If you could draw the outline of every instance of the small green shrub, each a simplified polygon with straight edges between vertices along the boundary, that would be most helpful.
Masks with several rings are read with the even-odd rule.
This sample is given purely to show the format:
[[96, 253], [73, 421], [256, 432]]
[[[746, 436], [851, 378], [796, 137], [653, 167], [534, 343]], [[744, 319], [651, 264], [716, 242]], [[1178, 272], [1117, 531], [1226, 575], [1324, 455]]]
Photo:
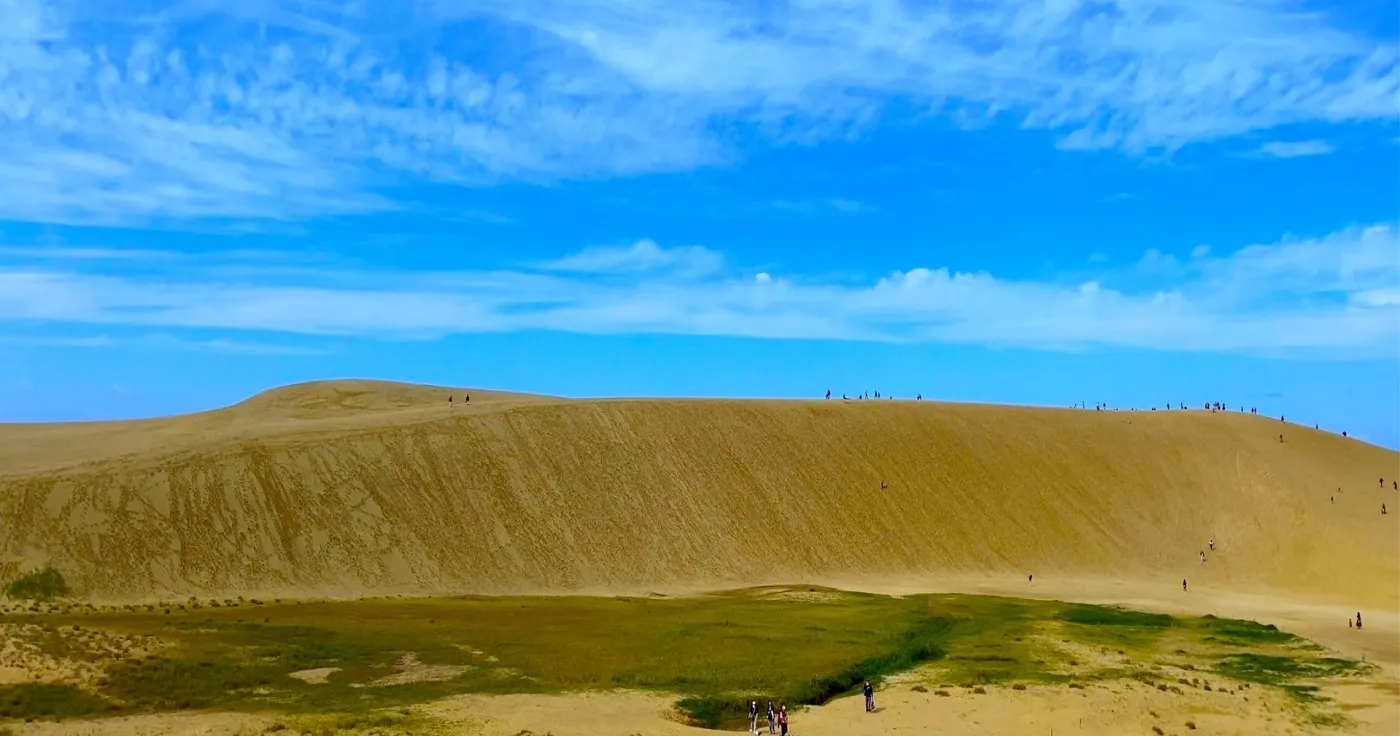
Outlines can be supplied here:
[[5, 585], [5, 592], [8, 597], [18, 600], [30, 600], [47, 601], [71, 595], [72, 591], [59, 571], [51, 566], [45, 566], [44, 568], [19, 576]]

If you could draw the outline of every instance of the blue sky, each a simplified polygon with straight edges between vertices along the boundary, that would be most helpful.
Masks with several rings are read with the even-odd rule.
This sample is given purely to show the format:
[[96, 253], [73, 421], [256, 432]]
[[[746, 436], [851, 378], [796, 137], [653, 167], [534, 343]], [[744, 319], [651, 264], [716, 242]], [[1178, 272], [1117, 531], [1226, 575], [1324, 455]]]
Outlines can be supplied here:
[[1222, 399], [1400, 448], [1400, 12], [1393, 3], [1264, 0], [664, 2], [649, 0], [107, 2], [0, 0], [0, 392], [0, 421], [103, 419], [213, 408], [276, 384], [325, 377], [366, 376], [577, 395], [810, 396], [832, 391], [1055, 405], [1103, 401], [1122, 407]]

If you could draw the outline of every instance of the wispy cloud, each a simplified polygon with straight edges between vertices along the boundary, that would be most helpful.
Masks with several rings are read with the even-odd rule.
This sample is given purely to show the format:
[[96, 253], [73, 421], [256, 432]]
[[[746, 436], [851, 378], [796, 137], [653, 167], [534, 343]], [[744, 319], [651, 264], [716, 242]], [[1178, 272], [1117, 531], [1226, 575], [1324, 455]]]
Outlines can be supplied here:
[[1276, 158], [1291, 158], [1317, 156], [1333, 153], [1334, 147], [1325, 140], [1308, 140], [1306, 141], [1289, 142], [1277, 141], [1264, 144], [1258, 149], [1260, 155]]
[[0, 345], [48, 348], [73, 348], [84, 349], [120, 347], [153, 350], [210, 352], [234, 355], [246, 355], [317, 356], [329, 354], [328, 350], [302, 345], [289, 345], [220, 338], [205, 340], [181, 338], [165, 334], [142, 334], [133, 336], [113, 337], [105, 334], [80, 336], [66, 335], [0, 334]]
[[871, 211], [869, 206], [857, 200], [846, 198], [828, 198], [812, 200], [774, 200], [769, 203], [772, 208], [797, 213], [811, 215], [834, 214], [850, 215]]
[[664, 271], [687, 276], [699, 276], [715, 272], [723, 266], [723, 255], [700, 246], [665, 248], [650, 240], [641, 240], [628, 247], [594, 246], [568, 256], [540, 264], [543, 270], [598, 274], [627, 274]]
[[1135, 155], [1296, 124], [1392, 121], [1400, 79], [1400, 46], [1388, 31], [1367, 35], [1328, 15], [1279, 0], [1145, 0], [1104, 2], [992, 0], [980, 3], [804, 0], [780, 5], [709, 0], [675, 3], [656, 0], [422, 0], [406, 3], [266, 0], [228, 5], [185, 0], [158, 7], [147, 2], [82, 3], [75, 0], [4, 0], [0, 39], [0, 218], [106, 224], [165, 218], [295, 218], [396, 208], [398, 185], [415, 180], [475, 185], [673, 171], [733, 161], [749, 149], [739, 133], [775, 145], [855, 137], [907, 109], [972, 127], [1002, 115], [1024, 127], [1054, 131], [1064, 149], [1116, 149]]
[[1392, 355], [1400, 335], [1400, 228], [1387, 224], [1240, 248], [1219, 257], [1198, 246], [1183, 258], [1154, 251], [1128, 270], [1103, 270], [1095, 279], [1029, 281], [937, 268], [913, 268], [862, 282], [783, 275], [776, 267], [757, 272], [726, 264], [717, 253], [700, 247], [667, 249], [645, 240], [628, 248], [590, 248], [542, 268], [455, 272], [363, 270], [281, 272], [276, 286], [255, 272], [192, 278], [183, 269], [118, 276], [85, 268], [87, 261], [63, 260], [0, 271], [0, 324], [104, 326], [224, 331], [227, 340], [246, 332], [424, 339], [450, 334], [542, 330], [597, 334], [660, 334], [1010, 345], [1050, 349], [1115, 346], [1174, 351], [1270, 351], [1309, 355]]

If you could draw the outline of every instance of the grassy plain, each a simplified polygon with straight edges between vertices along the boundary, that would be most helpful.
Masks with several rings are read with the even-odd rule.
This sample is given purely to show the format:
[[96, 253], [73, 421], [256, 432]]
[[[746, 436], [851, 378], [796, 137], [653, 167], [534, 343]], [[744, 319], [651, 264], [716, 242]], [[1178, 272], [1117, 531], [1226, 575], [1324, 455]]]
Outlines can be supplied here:
[[1231, 619], [1174, 617], [1098, 606], [965, 595], [876, 596], [808, 587], [767, 587], [692, 597], [474, 597], [327, 602], [199, 601], [93, 610], [81, 605], [48, 613], [11, 613], [3, 617], [8, 635], [53, 662], [97, 664], [93, 676], [0, 686], [0, 719], [67, 719], [129, 713], [205, 709], [262, 711], [363, 722], [408, 718], [402, 707], [464, 693], [551, 693], [621, 689], [673, 694], [679, 714], [695, 725], [727, 729], [741, 723], [748, 699], [786, 703], [792, 709], [821, 704], [858, 689], [862, 680], [923, 683], [924, 688], [1060, 685], [1068, 687], [1128, 678], [1169, 689], [1271, 687], [1295, 693], [1300, 712], [1331, 718], [1313, 683], [1363, 673], [1366, 665], [1330, 656], [1319, 647], [1269, 626]]

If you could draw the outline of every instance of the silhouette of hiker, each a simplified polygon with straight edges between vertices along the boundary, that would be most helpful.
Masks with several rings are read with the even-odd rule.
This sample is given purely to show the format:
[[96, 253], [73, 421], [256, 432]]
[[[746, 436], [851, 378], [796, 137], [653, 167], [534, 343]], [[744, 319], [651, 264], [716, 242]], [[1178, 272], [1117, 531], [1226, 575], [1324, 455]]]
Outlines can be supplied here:
[[1382, 489], [1383, 488], [1384, 482], [1383, 478], [1382, 476], [1379, 480], [1379, 485]]
[[1182, 585], [1183, 592], [1187, 592], [1187, 580], [1183, 578]]
[[1215, 548], [1215, 544], [1213, 540], [1209, 540], [1209, 549], [1213, 552]]
[[767, 704], [767, 724], [769, 734], [777, 734], [777, 719], [775, 707], [770, 699]]
[[1347, 432], [1343, 430], [1342, 435], [1345, 439], [1347, 436]]
[[448, 403], [451, 404], [453, 403], [453, 395], [449, 395], [448, 399]]
[[919, 401], [923, 400], [922, 399], [922, 394], [920, 393], [916, 396], [916, 400]]
[[1356, 629], [1362, 629], [1362, 617], [1360, 612], [1358, 611], [1356, 615]]
[[464, 397], [464, 403], [469, 403], [471, 399], [471, 398], [470, 394], [466, 394]]
[[873, 696], [873, 687], [867, 679], [863, 685], [863, 690], [865, 698], [865, 704], [866, 712], [873, 712], [875, 708]]
[[1392, 485], [1393, 490], [1400, 490], [1400, 482], [1394, 481], [1393, 480]]
[[831, 391], [828, 389], [826, 392], [825, 398], [829, 400], [831, 397]]
[[1284, 442], [1284, 437], [1282, 433], [1279, 436], [1279, 441], [1280, 443]]
[[1028, 575], [1028, 582], [1033, 582], [1033, 573]]

